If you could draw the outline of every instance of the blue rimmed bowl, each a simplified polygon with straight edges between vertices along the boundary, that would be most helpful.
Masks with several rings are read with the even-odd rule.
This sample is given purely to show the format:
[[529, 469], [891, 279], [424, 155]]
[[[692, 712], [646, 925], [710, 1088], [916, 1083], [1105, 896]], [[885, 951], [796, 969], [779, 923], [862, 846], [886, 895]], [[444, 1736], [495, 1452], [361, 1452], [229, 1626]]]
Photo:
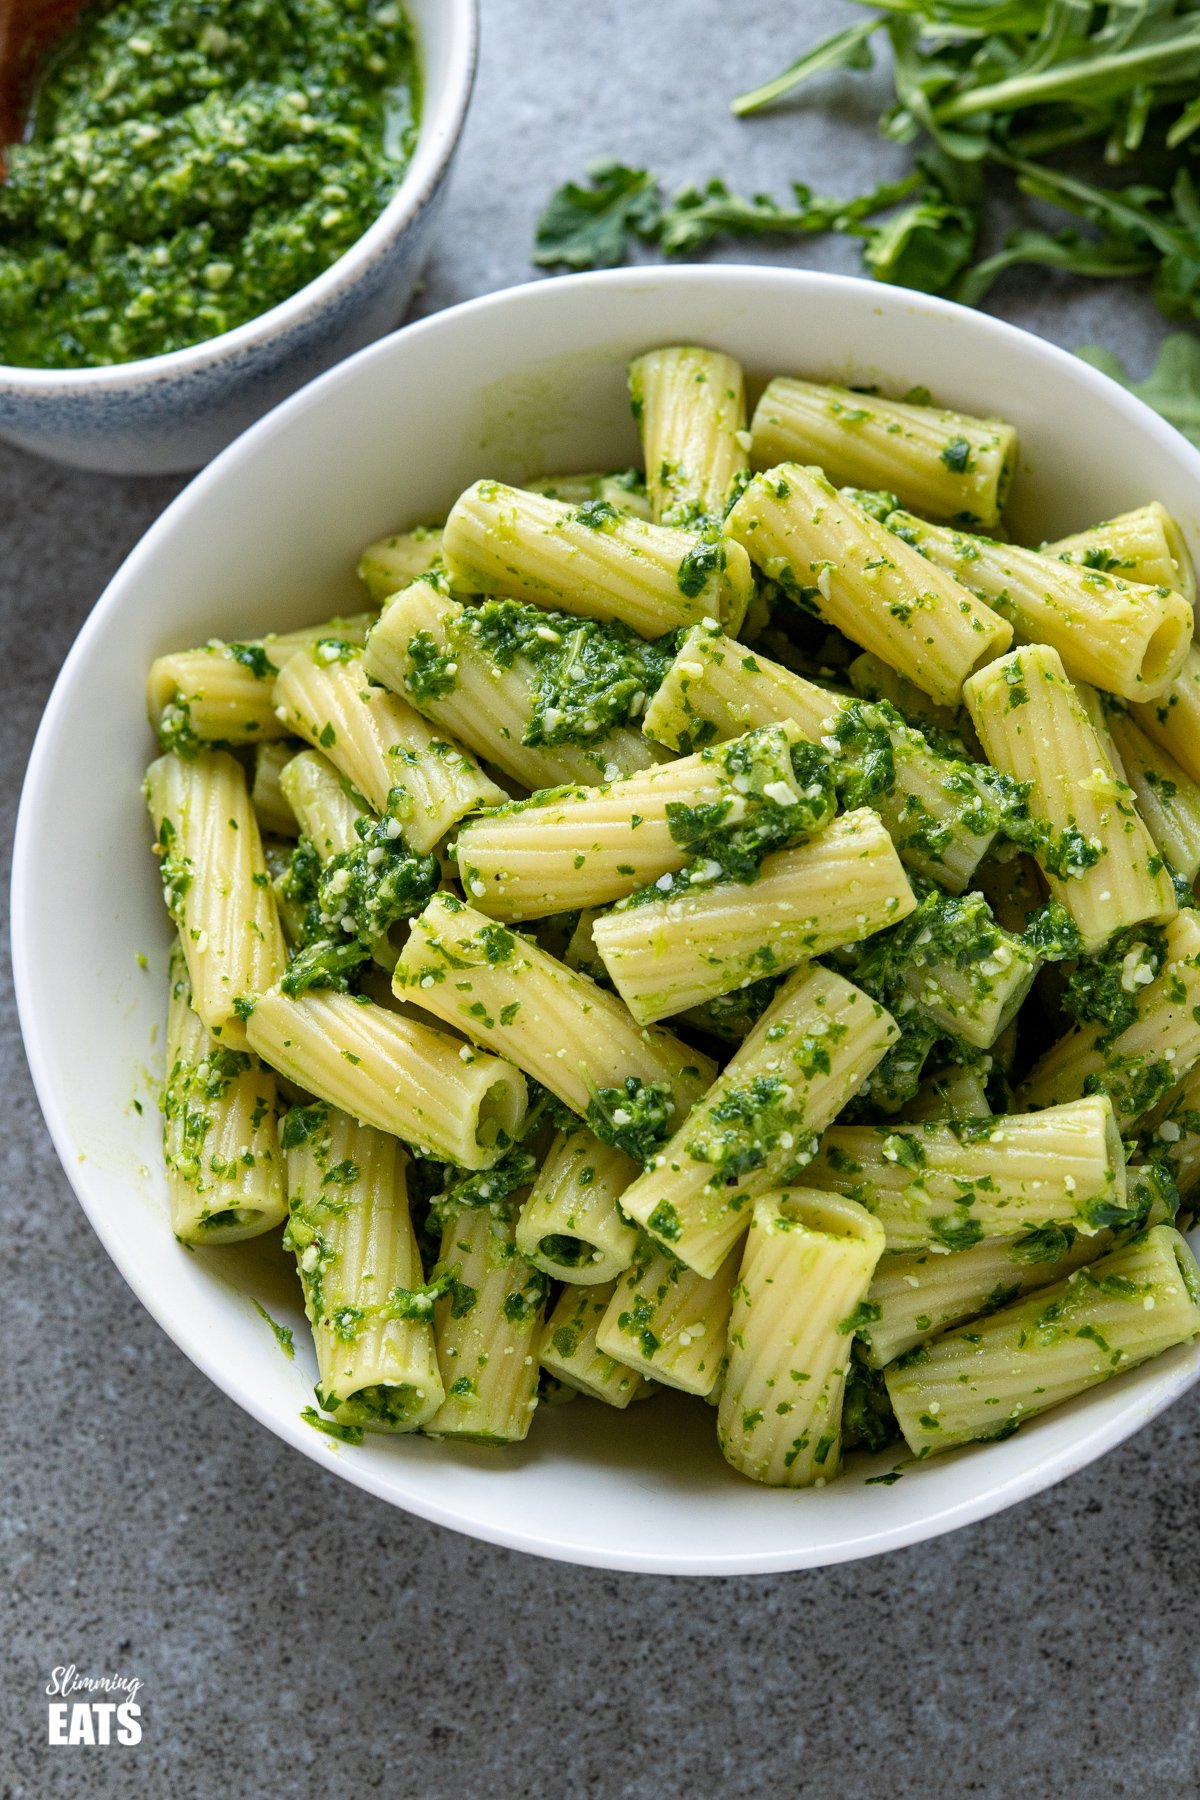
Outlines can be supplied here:
[[163, 355], [116, 365], [75, 370], [39, 369], [0, 364], [0, 437], [54, 461], [112, 473], [159, 473], [197, 469], [284, 397], [391, 328], [402, 316], [428, 255], [448, 176], [465, 121], [477, 59], [478, 0], [405, 0], [417, 40], [423, 99], [417, 144], [406, 174], [392, 199], [363, 235], [320, 276], [283, 301], [241, 326], [195, 345]]

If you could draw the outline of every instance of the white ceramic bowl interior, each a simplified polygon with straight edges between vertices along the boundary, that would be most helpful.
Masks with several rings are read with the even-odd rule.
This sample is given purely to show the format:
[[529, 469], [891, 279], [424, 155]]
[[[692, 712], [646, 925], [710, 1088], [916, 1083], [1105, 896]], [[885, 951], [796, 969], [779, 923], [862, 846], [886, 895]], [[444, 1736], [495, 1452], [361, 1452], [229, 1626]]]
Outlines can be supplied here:
[[65, 371], [0, 364], [0, 437], [66, 464], [116, 473], [152, 473], [194, 469], [206, 462], [256, 419], [303, 384], [395, 326], [404, 312], [428, 255], [449, 169], [461, 135], [474, 79], [478, 31], [478, 0], [403, 0], [416, 37], [421, 95], [420, 125], [412, 159], [392, 199], [364, 232], [328, 269], [289, 297], [230, 331], [166, 355], [108, 366]]
[[[728, 1471], [717, 1451], [710, 1409], [665, 1395], [620, 1414], [586, 1401], [542, 1412], [526, 1445], [501, 1452], [404, 1438], [340, 1447], [300, 1421], [315, 1374], [295, 1279], [281, 1253], [260, 1243], [202, 1253], [179, 1248], [168, 1227], [155, 1107], [168, 935], [138, 783], [153, 749], [143, 710], [143, 673], [154, 654], [207, 639], [288, 627], [358, 603], [353, 569], [359, 548], [377, 533], [437, 516], [473, 478], [629, 464], [639, 449], [624, 390], [627, 358], [660, 342], [697, 341], [731, 351], [757, 376], [789, 371], [904, 389], [923, 382], [945, 403], [1014, 420], [1023, 446], [1011, 513], [1021, 534], [1056, 536], [1157, 496], [1196, 543], [1200, 530], [1200, 456], [1142, 404], [1072, 357], [996, 320], [911, 293], [824, 275], [714, 267], [624, 271], [536, 284], [461, 306], [370, 347], [262, 420], [191, 484], [132, 553], [87, 621], [51, 697], [30, 763], [18, 825], [14, 882], [14, 955], [21, 1020], [36, 1087], [63, 1166], [100, 1239], [141, 1299], [183, 1351], [249, 1413], [295, 1447], [392, 1503], [479, 1537], [567, 1560], [618, 1568], [704, 1575], [816, 1566], [908, 1544], [985, 1516], [1065, 1476], [1135, 1431], [1197, 1377], [1200, 1347], [1179, 1350], [1031, 1424], [1006, 1442], [925, 1462], [891, 1486], [866, 1484], [898, 1455], [860, 1462], [827, 1489], [795, 1493], [759, 1489]], [[282, 1357], [252, 1298], [296, 1330], [296, 1362]], [[63, 817], [70, 817], [70, 879], [64, 879]]]

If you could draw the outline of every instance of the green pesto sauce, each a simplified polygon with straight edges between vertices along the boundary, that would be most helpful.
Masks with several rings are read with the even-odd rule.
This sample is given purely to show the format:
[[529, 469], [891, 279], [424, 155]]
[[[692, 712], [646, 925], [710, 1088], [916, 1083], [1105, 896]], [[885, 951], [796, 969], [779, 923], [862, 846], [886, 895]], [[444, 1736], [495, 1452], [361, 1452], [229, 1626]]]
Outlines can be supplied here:
[[[616, 621], [605, 624], [505, 599], [490, 599], [462, 610], [449, 629], [450, 653], [441, 653], [430, 633], [416, 632], [407, 651], [406, 689], [418, 707], [451, 694], [457, 686], [459, 646], [469, 645], [500, 669], [511, 669], [519, 658], [531, 670], [533, 705], [521, 739], [527, 746], [548, 748], [568, 744], [588, 748], [616, 729], [636, 721], [661, 683], [675, 650], [673, 635], [651, 643]], [[436, 573], [430, 579], [439, 587]]]
[[8, 152], [8, 178], [0, 187], [0, 361], [26, 366], [77, 368], [155, 356], [209, 339], [255, 317], [315, 279], [358, 239], [396, 191], [415, 146], [418, 84], [411, 29], [395, 0], [118, 0], [91, 6], [41, 82], [29, 139]]
[[361, 846], [333, 857], [323, 864], [311, 841], [302, 836], [277, 887], [282, 899], [292, 905], [300, 924], [297, 950], [282, 979], [283, 990], [294, 998], [314, 987], [347, 988], [351, 976], [369, 959], [373, 947], [393, 923], [420, 912], [437, 887], [441, 872], [435, 856], [412, 853], [401, 836], [391, 837], [386, 822], [364, 816], [355, 823]]
[[1097, 1024], [1102, 1028], [1096, 1047], [1104, 1048], [1130, 1027], [1138, 1016], [1138, 1001], [1145, 987], [1158, 975], [1167, 958], [1167, 940], [1162, 928], [1144, 923], [1118, 933], [1098, 954], [1080, 959], [1067, 981], [1062, 998], [1063, 1009], [1080, 1025]]

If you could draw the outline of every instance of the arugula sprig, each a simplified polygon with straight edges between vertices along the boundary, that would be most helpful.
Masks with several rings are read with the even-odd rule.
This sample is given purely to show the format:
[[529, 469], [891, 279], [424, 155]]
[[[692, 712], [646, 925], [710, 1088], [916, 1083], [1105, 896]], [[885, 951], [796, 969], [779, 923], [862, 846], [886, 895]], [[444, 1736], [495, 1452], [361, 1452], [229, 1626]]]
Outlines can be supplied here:
[[[931, 189], [922, 170], [848, 200], [818, 194], [801, 183], [793, 183], [790, 202], [781, 203], [768, 194], [740, 197], [718, 178], [701, 187], [686, 185], [669, 199], [656, 175], [610, 159], [597, 159], [588, 165], [588, 186], [569, 181], [553, 195], [538, 223], [533, 260], [542, 267], [610, 268], [628, 260], [638, 242], [655, 246], [668, 256], [690, 256], [722, 237], [811, 235], [834, 231], [865, 237], [868, 254], [890, 269], [912, 258], [915, 245], [923, 256], [933, 250], [936, 237], [954, 220], [955, 209]], [[869, 220], [911, 198], [911, 205], [885, 228], [870, 226]]]
[[[553, 197], [539, 224], [535, 260], [546, 266], [610, 266], [625, 259], [638, 241], [670, 255], [694, 254], [721, 237], [849, 232], [862, 238], [864, 263], [875, 277], [976, 304], [1007, 270], [1025, 263], [1103, 279], [1151, 275], [1160, 309], [1170, 318], [1200, 321], [1200, 197], [1193, 174], [1200, 130], [1200, 0], [875, 0], [864, 19], [819, 41], [772, 78], [734, 100], [733, 111], [747, 117], [788, 99], [815, 76], [871, 68], [877, 42], [886, 43], [896, 99], [879, 121], [884, 135], [915, 150], [912, 173], [857, 197], [832, 199], [793, 182], [789, 200], [735, 194], [720, 178], [667, 196], [653, 173], [610, 160], [591, 165], [589, 186], [570, 182]], [[989, 203], [1003, 186], [1082, 222], [1056, 231], [1037, 223], [1014, 231], [1000, 250], [979, 252]], [[1119, 184], [1084, 180], [1076, 167], [1081, 150], [1127, 172]]]

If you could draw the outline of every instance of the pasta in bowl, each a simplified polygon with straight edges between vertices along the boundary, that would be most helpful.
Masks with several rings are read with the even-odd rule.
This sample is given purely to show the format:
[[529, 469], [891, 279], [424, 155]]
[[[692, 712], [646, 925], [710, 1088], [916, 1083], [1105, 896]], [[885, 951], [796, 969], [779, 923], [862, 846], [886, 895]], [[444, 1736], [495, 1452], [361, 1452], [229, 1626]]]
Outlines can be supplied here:
[[[1200, 782], [1187, 722], [1194, 700], [1187, 446], [1089, 371], [995, 322], [842, 282], [743, 269], [576, 279], [462, 308], [367, 353], [276, 413], [195, 483], [119, 576], [88, 629], [114, 655], [142, 654], [160, 746], [145, 787], [168, 911], [147, 881], [135, 930], [159, 945], [133, 1006], [144, 1028], [170, 998], [164, 1094], [167, 1171], [106, 1241], [191, 1354], [284, 1435], [385, 1496], [468, 1530], [581, 1561], [694, 1572], [801, 1566], [909, 1542], [1033, 1490], [1130, 1430], [1195, 1375], [1200, 1283], [1177, 1217], [1196, 1160], [1188, 1077], [1200, 1054], [1196, 1028]], [[1042, 486], [1063, 412], [1042, 398], [1053, 378], [1094, 449]], [[91, 1140], [56, 1107], [22, 978], [31, 1056], [59, 1147]], [[124, 803], [107, 877], [121, 885], [148, 836]], [[204, 543], [204, 577], [155, 616], [152, 598]], [[132, 796], [149, 741], [132, 721], [125, 742]], [[294, 1334], [296, 1359], [281, 1358], [254, 1301]], [[483, 380], [499, 333], [511, 347], [508, 383]], [[53, 707], [25, 805], [54, 764]], [[83, 639], [59, 690], [96, 677]], [[407, 433], [438, 440], [396, 450], [392, 411], [402, 399]], [[36, 850], [23, 845], [17, 895], [36, 884]], [[125, 1134], [151, 1168], [146, 1113]], [[1102, 441], [1110, 413], [1136, 469]]]

